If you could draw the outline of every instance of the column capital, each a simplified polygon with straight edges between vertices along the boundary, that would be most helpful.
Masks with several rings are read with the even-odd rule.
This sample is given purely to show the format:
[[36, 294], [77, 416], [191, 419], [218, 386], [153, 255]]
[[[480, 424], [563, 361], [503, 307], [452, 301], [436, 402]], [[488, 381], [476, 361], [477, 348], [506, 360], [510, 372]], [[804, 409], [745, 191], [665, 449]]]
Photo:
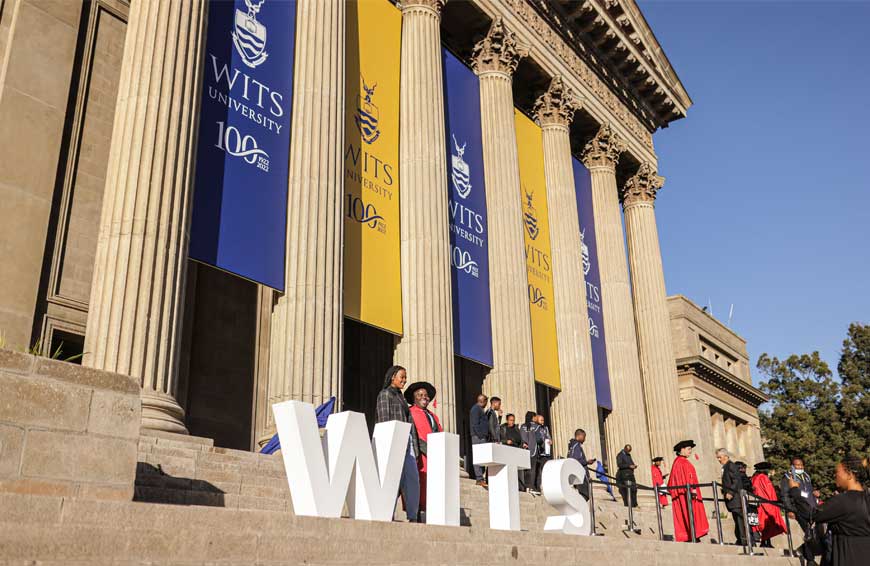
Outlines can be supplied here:
[[648, 162], [644, 162], [639, 168], [636, 174], [627, 181], [621, 194], [623, 205], [625, 207], [641, 203], [647, 203], [651, 205], [654, 201], [658, 190], [663, 186], [665, 179], [657, 174], [655, 166]]
[[401, 9], [403, 14], [412, 11], [420, 9], [430, 11], [440, 18], [441, 12], [447, 0], [405, 0], [400, 3]]
[[589, 168], [599, 166], [615, 168], [618, 162], [620, 154], [626, 150], [626, 145], [619, 135], [615, 132], [610, 124], [603, 124], [594, 137], [586, 145], [582, 154], [582, 159], [585, 165]]
[[557, 75], [552, 79], [548, 90], [537, 99], [534, 106], [534, 114], [537, 121], [542, 127], [553, 126], [568, 128], [573, 120], [574, 114], [580, 105], [572, 89], [564, 85], [562, 75]]
[[506, 29], [502, 17], [497, 17], [493, 22], [485, 38], [474, 46], [472, 57], [472, 67], [478, 75], [490, 72], [500, 73], [510, 77], [516, 69], [520, 60], [528, 55], [529, 51], [528, 47], [517, 40], [515, 33]]

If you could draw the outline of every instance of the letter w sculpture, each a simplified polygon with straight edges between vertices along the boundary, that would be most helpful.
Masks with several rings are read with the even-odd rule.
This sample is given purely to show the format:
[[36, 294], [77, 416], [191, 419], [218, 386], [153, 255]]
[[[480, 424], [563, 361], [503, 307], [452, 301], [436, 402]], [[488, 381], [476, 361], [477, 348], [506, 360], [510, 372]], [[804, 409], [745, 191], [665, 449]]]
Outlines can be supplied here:
[[392, 521], [411, 425], [395, 421], [377, 424], [370, 442], [364, 414], [347, 412], [330, 415], [327, 422], [325, 436], [320, 437], [313, 405], [296, 401], [288, 401], [272, 405], [294, 509], [296, 515], [339, 518], [346, 501], [351, 518], [384, 521]]

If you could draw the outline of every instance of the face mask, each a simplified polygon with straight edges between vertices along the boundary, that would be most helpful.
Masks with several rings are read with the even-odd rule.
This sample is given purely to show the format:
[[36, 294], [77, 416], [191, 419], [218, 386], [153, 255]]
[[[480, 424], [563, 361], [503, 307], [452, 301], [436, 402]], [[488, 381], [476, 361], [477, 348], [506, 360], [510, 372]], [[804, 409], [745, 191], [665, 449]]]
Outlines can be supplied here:
[[803, 476], [802, 475], [806, 472], [805, 471], [804, 469], [796, 469], [793, 465], [792, 467], [792, 473]]

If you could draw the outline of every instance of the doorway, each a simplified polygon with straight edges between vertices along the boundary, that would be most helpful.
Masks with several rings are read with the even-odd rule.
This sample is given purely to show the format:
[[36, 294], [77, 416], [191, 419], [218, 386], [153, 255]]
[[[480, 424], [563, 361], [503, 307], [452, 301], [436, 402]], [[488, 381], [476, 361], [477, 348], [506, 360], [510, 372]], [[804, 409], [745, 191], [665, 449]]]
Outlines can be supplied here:
[[370, 435], [373, 431], [376, 417], [375, 406], [377, 394], [381, 391], [387, 369], [392, 366], [395, 340], [394, 336], [384, 331], [348, 318], [344, 318], [344, 354], [342, 389], [342, 406], [335, 411], [353, 411], [365, 414]]

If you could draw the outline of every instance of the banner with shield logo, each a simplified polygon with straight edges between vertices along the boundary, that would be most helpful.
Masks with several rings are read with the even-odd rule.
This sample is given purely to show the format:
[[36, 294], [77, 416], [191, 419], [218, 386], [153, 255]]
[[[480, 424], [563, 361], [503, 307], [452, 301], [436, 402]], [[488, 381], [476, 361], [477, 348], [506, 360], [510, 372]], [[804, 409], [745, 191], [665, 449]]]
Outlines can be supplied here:
[[235, 0], [209, 3], [190, 241], [189, 254], [191, 258], [279, 290], [284, 290], [285, 252], [291, 109], [293, 80], [296, 4], [287, 0]]
[[402, 334], [402, 308], [400, 258], [399, 159], [399, 107], [401, 31], [401, 11], [387, 0], [361, 0], [347, 2], [346, 47], [346, 90], [344, 166], [344, 315], [395, 334]]
[[608, 368], [602, 305], [601, 286], [598, 264], [590, 171], [575, 157], [572, 161], [577, 204], [581, 234], [582, 266], [584, 272], [586, 287], [587, 308], [597, 401], [597, 405], [612, 411], [612, 404]]
[[515, 118], [521, 190], [525, 251], [528, 280], [528, 294], [531, 318], [535, 381], [556, 389], [561, 389], [557, 341], [549, 224], [543, 149], [542, 129], [519, 110], [515, 110]]
[[443, 56], [448, 176], [448, 202], [450, 217], [449, 227], [452, 256], [452, 284], [454, 351], [458, 355], [491, 367], [493, 362], [489, 284], [488, 239], [482, 144], [479, 79], [461, 60], [445, 49]]

